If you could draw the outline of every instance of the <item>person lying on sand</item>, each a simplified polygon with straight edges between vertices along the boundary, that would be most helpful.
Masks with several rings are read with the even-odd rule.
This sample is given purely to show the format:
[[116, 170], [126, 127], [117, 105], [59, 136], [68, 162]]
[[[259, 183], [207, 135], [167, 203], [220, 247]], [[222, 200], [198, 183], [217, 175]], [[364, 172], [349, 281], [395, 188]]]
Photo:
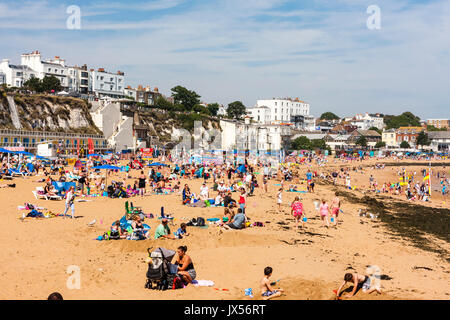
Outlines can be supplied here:
[[373, 282], [369, 276], [355, 273], [346, 273], [344, 277], [344, 281], [341, 285], [336, 292], [336, 297], [339, 297], [341, 292], [343, 288], [347, 282], [353, 282], [353, 288], [351, 293], [342, 296], [350, 298], [355, 295], [355, 294], [360, 288], [365, 293], [371, 293], [377, 291], [381, 295], [381, 289], [377, 286], [372, 286], [371, 283]]
[[266, 267], [264, 270], [264, 276], [261, 281], [261, 294], [264, 300], [268, 300], [277, 297], [281, 296], [283, 294], [284, 290], [280, 288], [276, 289], [273, 289], [269, 280], [272, 274], [273, 270], [271, 267]]

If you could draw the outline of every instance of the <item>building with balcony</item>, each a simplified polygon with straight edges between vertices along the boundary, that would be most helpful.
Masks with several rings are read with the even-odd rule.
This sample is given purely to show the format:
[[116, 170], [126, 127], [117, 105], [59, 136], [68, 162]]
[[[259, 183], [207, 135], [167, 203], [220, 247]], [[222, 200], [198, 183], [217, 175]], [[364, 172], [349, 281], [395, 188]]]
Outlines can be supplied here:
[[78, 151], [83, 151], [85, 155], [88, 149], [89, 140], [92, 140], [94, 147], [94, 152], [103, 152], [111, 149], [103, 135], [84, 134], [66, 133], [58, 132], [36, 131], [14, 130], [4, 129], [0, 129], [0, 148], [23, 148], [23, 150], [36, 154], [38, 144], [44, 142], [52, 142], [56, 145], [58, 145], [61, 154], [77, 154]]
[[69, 76], [68, 71], [69, 69], [66, 65], [65, 60], [56, 55], [54, 59], [50, 59], [43, 61], [41, 53], [38, 51], [33, 51], [32, 53], [26, 54], [21, 54], [21, 65], [29, 67], [32, 70], [37, 73], [37, 78], [42, 79], [46, 76], [53, 76], [57, 78], [60, 82], [63, 90], [68, 91], [69, 89]]
[[125, 95], [125, 76], [123, 72], [119, 71], [115, 73], [106, 72], [104, 68], [100, 68], [96, 70], [90, 68], [90, 75], [89, 84], [90, 92], [94, 93], [97, 98], [107, 97], [114, 98], [123, 98]]
[[281, 98], [276, 99], [274, 98], [270, 100], [257, 100], [256, 106], [247, 109], [248, 114], [250, 114], [254, 121], [265, 124], [270, 124], [291, 123], [292, 117], [301, 115], [304, 116], [310, 116], [310, 105], [307, 103], [298, 99], [285, 98], [281, 99]]

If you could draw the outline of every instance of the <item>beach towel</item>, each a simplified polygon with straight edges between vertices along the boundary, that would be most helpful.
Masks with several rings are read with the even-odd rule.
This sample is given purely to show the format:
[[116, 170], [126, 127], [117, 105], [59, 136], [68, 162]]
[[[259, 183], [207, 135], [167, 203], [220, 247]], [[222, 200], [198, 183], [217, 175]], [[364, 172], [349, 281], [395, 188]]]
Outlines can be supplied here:
[[193, 280], [192, 283], [194, 286], [210, 287], [214, 286], [214, 282], [210, 280]]

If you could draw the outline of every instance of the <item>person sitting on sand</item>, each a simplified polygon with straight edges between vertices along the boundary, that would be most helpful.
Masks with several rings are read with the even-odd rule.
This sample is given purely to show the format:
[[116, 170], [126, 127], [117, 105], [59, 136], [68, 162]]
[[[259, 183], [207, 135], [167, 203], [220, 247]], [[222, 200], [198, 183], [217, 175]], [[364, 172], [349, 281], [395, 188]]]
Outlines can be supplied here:
[[187, 227], [186, 223], [181, 223], [180, 228], [176, 231], [174, 235], [179, 239], [181, 239], [186, 236], [187, 236], [191, 235], [187, 232]]
[[336, 293], [336, 297], [339, 297], [341, 292], [343, 288], [347, 282], [353, 282], [353, 288], [351, 293], [349, 294], [344, 295], [344, 297], [350, 297], [354, 296], [357, 291], [357, 290], [361, 289], [365, 293], [369, 293], [369, 294], [375, 291], [377, 291], [380, 295], [381, 293], [381, 289], [377, 286], [371, 286], [371, 278], [368, 276], [355, 273], [346, 273], [344, 277], [344, 281], [335, 293]]
[[149, 230], [145, 230], [144, 227], [143, 223], [140, 217], [141, 216], [136, 216], [135, 215], [134, 220], [131, 225], [133, 229], [134, 232], [138, 235], [140, 239], [148, 239], [149, 237]]
[[245, 227], [246, 217], [243, 212], [241, 208], [238, 208], [237, 214], [234, 217], [232, 221], [227, 224], [223, 225], [223, 227], [225, 230], [229, 230], [233, 229], [237, 230], [242, 229]]
[[184, 282], [188, 284], [195, 280], [196, 276], [196, 272], [191, 258], [186, 254], [187, 248], [187, 246], [180, 246], [177, 250], [177, 256], [174, 264], [178, 265], [178, 271], [177, 273], [183, 278]]
[[55, 196], [57, 194], [54, 192], [54, 188], [51, 182], [50, 181], [45, 185], [44, 190], [45, 195], [51, 196]]
[[281, 296], [283, 294], [284, 290], [280, 288], [277, 289], [273, 289], [270, 282], [269, 278], [271, 277], [273, 270], [271, 267], [266, 267], [264, 270], [264, 276], [261, 281], [261, 294], [264, 300], [268, 300], [277, 297]]
[[127, 235], [126, 236], [126, 232], [123, 231], [120, 225], [120, 221], [118, 220], [114, 222], [114, 223], [111, 227], [109, 238], [110, 239], [125, 239]]
[[164, 238], [171, 239], [175, 239], [177, 238], [170, 233], [170, 229], [168, 225], [168, 219], [164, 218], [161, 220], [161, 224], [156, 228], [155, 233], [155, 239]]
[[[223, 222], [226, 222], [227, 221], [228, 222], [232, 221], [235, 215], [235, 213], [233, 209], [228, 207], [227, 206], [224, 210], [224, 215], [222, 219]], [[224, 218], [227, 218], [227, 220], [225, 221], [224, 220]]]

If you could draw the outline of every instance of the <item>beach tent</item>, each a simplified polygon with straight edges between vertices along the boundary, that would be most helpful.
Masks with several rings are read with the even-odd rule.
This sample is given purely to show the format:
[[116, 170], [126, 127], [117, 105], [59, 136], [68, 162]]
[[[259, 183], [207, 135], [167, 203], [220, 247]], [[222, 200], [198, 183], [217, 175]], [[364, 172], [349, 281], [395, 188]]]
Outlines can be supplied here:
[[76, 187], [76, 183], [74, 182], [65, 182], [53, 181], [52, 184], [57, 192], [57, 193], [61, 195], [62, 193], [62, 191], [67, 192], [72, 185], [75, 189]]

